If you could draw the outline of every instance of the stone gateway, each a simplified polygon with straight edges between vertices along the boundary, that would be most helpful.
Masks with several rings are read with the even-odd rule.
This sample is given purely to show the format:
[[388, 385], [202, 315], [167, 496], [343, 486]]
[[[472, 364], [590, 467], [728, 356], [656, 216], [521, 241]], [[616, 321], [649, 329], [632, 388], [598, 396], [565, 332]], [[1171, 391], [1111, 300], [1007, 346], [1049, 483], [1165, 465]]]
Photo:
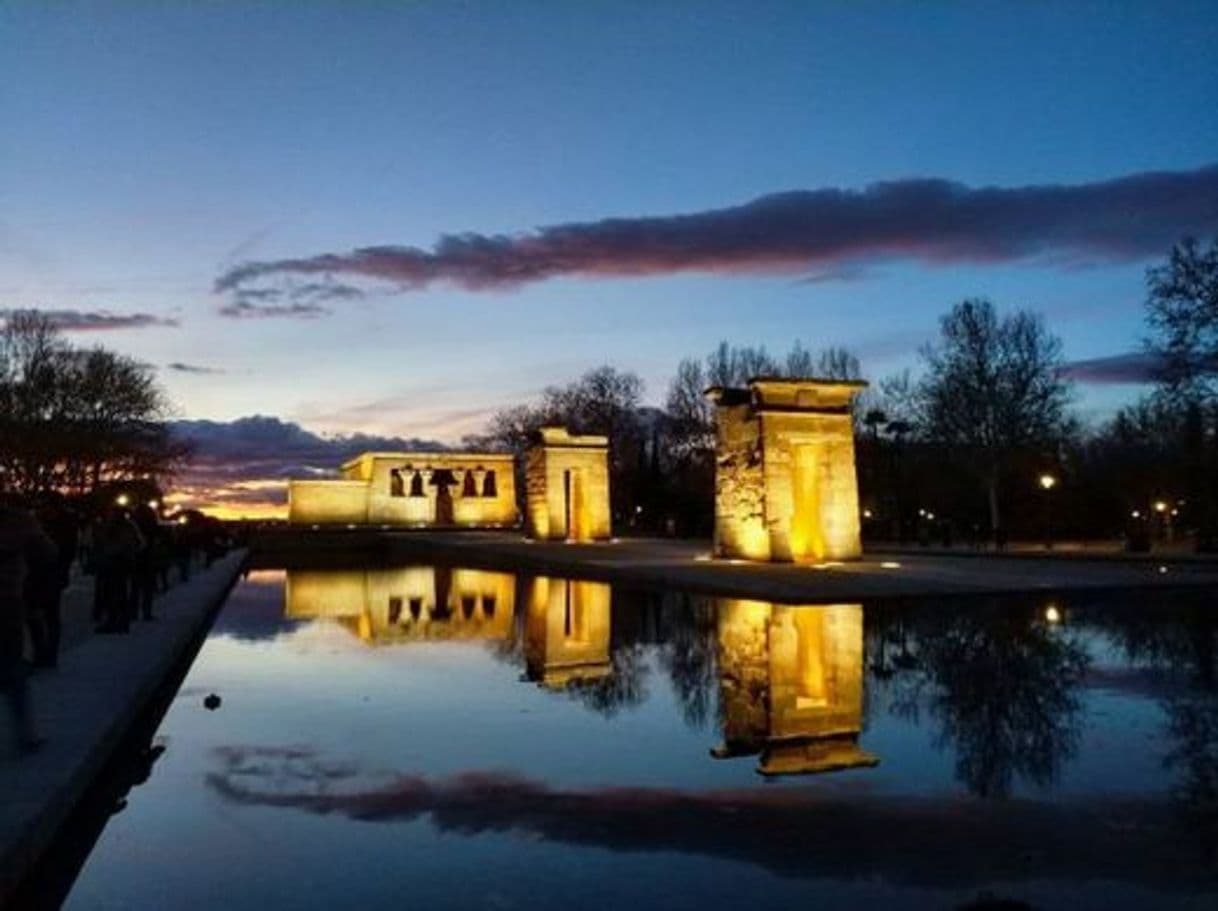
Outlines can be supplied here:
[[860, 558], [861, 550], [857, 484], [851, 411], [852, 398], [868, 384], [860, 381], [759, 378], [750, 380], [745, 388], [713, 387], [706, 392], [715, 405], [716, 441], [715, 556], [761, 561], [812, 563]]
[[564, 427], [543, 427], [527, 453], [526, 472], [527, 511], [527, 535], [537, 540], [559, 540], [584, 542], [610, 539], [611, 533], [608, 458], [608, 438], [604, 436], [571, 435]]

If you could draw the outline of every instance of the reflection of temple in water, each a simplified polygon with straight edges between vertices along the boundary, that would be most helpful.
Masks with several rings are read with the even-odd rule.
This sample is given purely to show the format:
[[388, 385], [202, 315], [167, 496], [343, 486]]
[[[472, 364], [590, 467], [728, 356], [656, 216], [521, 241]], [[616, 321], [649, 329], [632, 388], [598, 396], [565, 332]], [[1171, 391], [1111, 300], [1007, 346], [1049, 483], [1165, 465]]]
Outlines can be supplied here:
[[756, 601], [726, 600], [719, 601], [717, 634], [724, 744], [711, 752], [718, 758], [760, 754], [758, 770], [765, 775], [807, 773], [876, 765], [879, 759], [859, 748], [863, 703], [863, 613], [861, 605], [788, 606]]
[[337, 620], [365, 641], [374, 644], [422, 640], [477, 639], [507, 639], [511, 631], [515, 606], [515, 578], [513, 574], [443, 567], [419, 566], [399, 568], [338, 570], [289, 570], [285, 586], [285, 615], [293, 619], [327, 618]]
[[611, 674], [610, 648], [611, 588], [604, 583], [537, 577], [529, 581], [525, 636], [525, 658], [528, 677], [549, 688], [561, 688], [575, 682], [605, 678]]

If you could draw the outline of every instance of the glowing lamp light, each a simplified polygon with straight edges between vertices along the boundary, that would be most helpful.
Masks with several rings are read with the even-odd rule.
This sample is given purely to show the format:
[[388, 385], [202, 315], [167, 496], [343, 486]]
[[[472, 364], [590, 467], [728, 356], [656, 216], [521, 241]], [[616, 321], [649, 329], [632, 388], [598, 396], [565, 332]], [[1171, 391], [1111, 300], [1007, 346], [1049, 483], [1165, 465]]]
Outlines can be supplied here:
[[925, 517], [929, 520], [934, 520], [936, 515], [932, 512], [927, 512]]
[[147, 505], [150, 509], [155, 510], [159, 509], [160, 505], [161, 505], [159, 501], [155, 499], [152, 499], [147, 502]]
[[115, 502], [117, 506], [126, 508], [130, 503], [130, 499], [129, 495], [125, 493], [121, 493], [116, 497]]
[[1057, 479], [1054, 475], [1047, 473], [1039, 475], [1038, 483], [1042, 489], [1048, 491], [1055, 487], [1057, 483]]
[[1045, 610], [1045, 620], [1051, 624], [1057, 624], [1061, 622], [1062, 618], [1061, 612], [1057, 606], [1050, 604]]
[[1130, 512], [1131, 518], [1137, 519], [1141, 517], [1141, 514], [1139, 510], [1134, 510]]
[[872, 511], [869, 509], [863, 509], [863, 517], [868, 519], [872, 518]]
[[1154, 508], [1156, 512], [1162, 513], [1168, 510], [1168, 505], [1165, 501], [1159, 500], [1154, 503]]
[[880, 564], [881, 568], [888, 569], [897, 569], [901, 567], [901, 563], [894, 561], [885, 561]]
[[1164, 565], [1160, 565], [1158, 568], [1158, 574], [1167, 574], [1168, 570], [1168, 567]]

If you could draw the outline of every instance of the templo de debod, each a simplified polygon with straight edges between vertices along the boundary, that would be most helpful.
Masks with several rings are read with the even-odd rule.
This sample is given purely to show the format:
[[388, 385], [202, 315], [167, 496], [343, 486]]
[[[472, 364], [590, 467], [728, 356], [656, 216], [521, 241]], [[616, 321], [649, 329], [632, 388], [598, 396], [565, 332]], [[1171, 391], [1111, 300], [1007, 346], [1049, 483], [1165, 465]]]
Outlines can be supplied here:
[[592, 435], [572, 435], [563, 427], [542, 427], [528, 451], [526, 464], [527, 528], [529, 536], [538, 540], [593, 541], [610, 539], [612, 533], [609, 500], [608, 437]]
[[339, 478], [289, 481], [289, 522], [293, 524], [365, 524], [416, 527], [512, 527], [518, 522], [513, 455], [502, 453], [410, 452], [366, 452], [342, 465]]
[[861, 381], [755, 378], [743, 388], [714, 387], [706, 392], [716, 406], [715, 556], [759, 561], [808, 562], [854, 559], [861, 556], [858, 498], [851, 406], [852, 398], [868, 384]]

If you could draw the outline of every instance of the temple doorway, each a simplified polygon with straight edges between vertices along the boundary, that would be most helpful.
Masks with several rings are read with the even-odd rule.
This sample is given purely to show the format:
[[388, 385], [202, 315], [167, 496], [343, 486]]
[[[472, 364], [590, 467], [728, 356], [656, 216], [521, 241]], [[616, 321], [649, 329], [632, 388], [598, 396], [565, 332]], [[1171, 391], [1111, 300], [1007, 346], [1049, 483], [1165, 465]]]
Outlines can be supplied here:
[[432, 482], [436, 487], [435, 513], [434, 524], [438, 526], [449, 526], [455, 524], [454, 509], [454, 501], [452, 489], [457, 483], [452, 471], [444, 469], [436, 472]]
[[802, 444], [791, 447], [791, 466], [792, 512], [790, 530], [791, 558], [798, 563], [823, 560], [826, 553], [825, 537], [822, 523], [821, 482], [822, 466], [824, 462], [822, 447], [812, 444]]
[[569, 540], [582, 541], [589, 539], [589, 533], [584, 498], [582, 472], [572, 469], [566, 469], [563, 473], [564, 509], [566, 538]]

